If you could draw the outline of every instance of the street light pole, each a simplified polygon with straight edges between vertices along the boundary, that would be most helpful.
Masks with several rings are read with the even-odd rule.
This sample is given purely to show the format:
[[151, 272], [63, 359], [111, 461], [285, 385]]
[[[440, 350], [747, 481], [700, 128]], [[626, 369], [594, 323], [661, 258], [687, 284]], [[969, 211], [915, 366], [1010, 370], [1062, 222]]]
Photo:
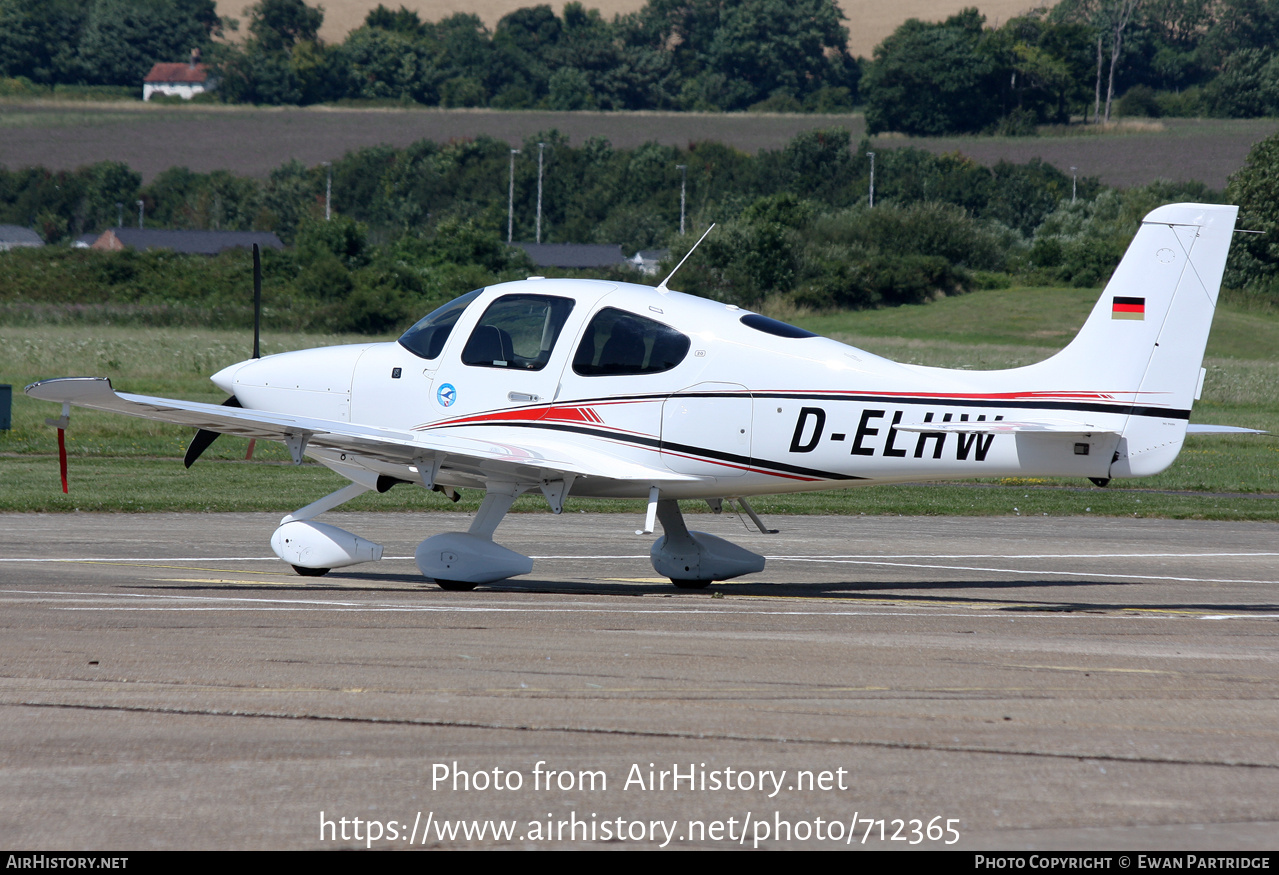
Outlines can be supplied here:
[[331, 197], [332, 173], [331, 162], [326, 161], [322, 163], [327, 169], [326, 180], [325, 213], [325, 218], [326, 222], [331, 221]]
[[1077, 186], [1077, 167], [1071, 165], [1072, 177], [1072, 204], [1076, 202]]
[[144, 201], [140, 199], [136, 202], [138, 209], [138, 228], [143, 230], [144, 224]]
[[680, 214], [680, 234], [682, 237], [685, 233], [685, 215], [686, 193], [686, 179], [687, 165], [676, 165], [681, 172], [681, 191]]
[[542, 205], [543, 185], [543, 155], [545, 143], [539, 141], [538, 172], [537, 214], [536, 217], [536, 243], [541, 244]]
[[513, 205], [514, 183], [514, 158], [521, 150], [510, 148], [509, 167], [508, 208], [508, 245], [513, 241]]
[[873, 208], [874, 204], [875, 180], [875, 152], [866, 152], [870, 159], [869, 195], [869, 207]]

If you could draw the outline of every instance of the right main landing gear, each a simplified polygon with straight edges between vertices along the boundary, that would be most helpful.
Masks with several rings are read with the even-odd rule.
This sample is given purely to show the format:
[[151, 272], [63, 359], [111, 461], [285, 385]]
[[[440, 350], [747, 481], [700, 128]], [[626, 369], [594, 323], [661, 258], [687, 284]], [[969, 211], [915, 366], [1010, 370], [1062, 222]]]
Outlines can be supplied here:
[[532, 572], [533, 559], [493, 543], [492, 535], [516, 498], [526, 490], [525, 485], [514, 483], [489, 483], [482, 503], [468, 531], [443, 533], [422, 541], [414, 554], [419, 570], [446, 591], [468, 591], [478, 585]]

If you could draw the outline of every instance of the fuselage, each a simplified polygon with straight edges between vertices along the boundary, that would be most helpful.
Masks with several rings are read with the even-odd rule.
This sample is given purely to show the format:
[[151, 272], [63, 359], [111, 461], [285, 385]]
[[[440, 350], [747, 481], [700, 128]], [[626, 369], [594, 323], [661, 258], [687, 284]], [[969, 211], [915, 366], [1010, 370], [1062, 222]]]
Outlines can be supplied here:
[[[1031, 382], [1034, 369], [980, 372], [952, 371], [901, 364], [721, 303], [637, 285], [597, 281], [534, 279], [489, 287], [460, 300], [432, 326], [427, 318], [397, 342], [359, 344], [290, 352], [232, 365], [212, 378], [247, 408], [403, 430], [475, 436], [494, 426], [518, 428], [544, 439], [550, 433], [592, 439], [608, 452], [699, 478], [663, 488], [670, 497], [710, 497], [802, 491], [885, 482], [1033, 474], [1106, 477], [1123, 423], [1133, 412], [1133, 391], [1103, 392]], [[1099, 433], [1023, 440], [1017, 435], [898, 430], [898, 426], [1005, 420], [1047, 416], [1087, 420]], [[408, 480], [413, 475], [394, 465], [318, 451], [313, 456], [341, 473], [355, 465]], [[574, 495], [643, 496], [644, 485], [598, 481], [575, 484]]]

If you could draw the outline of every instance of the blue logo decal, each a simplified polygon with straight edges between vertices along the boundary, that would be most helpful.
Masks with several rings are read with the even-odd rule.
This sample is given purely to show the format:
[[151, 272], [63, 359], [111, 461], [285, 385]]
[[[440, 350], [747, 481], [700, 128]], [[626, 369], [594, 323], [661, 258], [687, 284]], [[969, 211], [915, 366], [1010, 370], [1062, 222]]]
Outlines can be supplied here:
[[437, 401], [443, 407], [447, 408], [451, 406], [455, 403], [457, 396], [457, 392], [454, 386], [449, 383], [444, 383], [437, 389]]

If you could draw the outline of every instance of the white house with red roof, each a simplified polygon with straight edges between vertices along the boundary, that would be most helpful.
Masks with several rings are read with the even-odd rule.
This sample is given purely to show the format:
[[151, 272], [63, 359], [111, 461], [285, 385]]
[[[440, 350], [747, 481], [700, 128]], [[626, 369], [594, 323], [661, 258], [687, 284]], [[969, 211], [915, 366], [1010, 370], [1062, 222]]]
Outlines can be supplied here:
[[189, 63], [156, 63], [143, 81], [143, 101], [149, 100], [153, 94], [181, 97], [188, 100], [198, 94], [213, 90], [216, 82], [211, 76], [208, 66], [199, 62], [200, 54], [198, 49], [193, 49]]

